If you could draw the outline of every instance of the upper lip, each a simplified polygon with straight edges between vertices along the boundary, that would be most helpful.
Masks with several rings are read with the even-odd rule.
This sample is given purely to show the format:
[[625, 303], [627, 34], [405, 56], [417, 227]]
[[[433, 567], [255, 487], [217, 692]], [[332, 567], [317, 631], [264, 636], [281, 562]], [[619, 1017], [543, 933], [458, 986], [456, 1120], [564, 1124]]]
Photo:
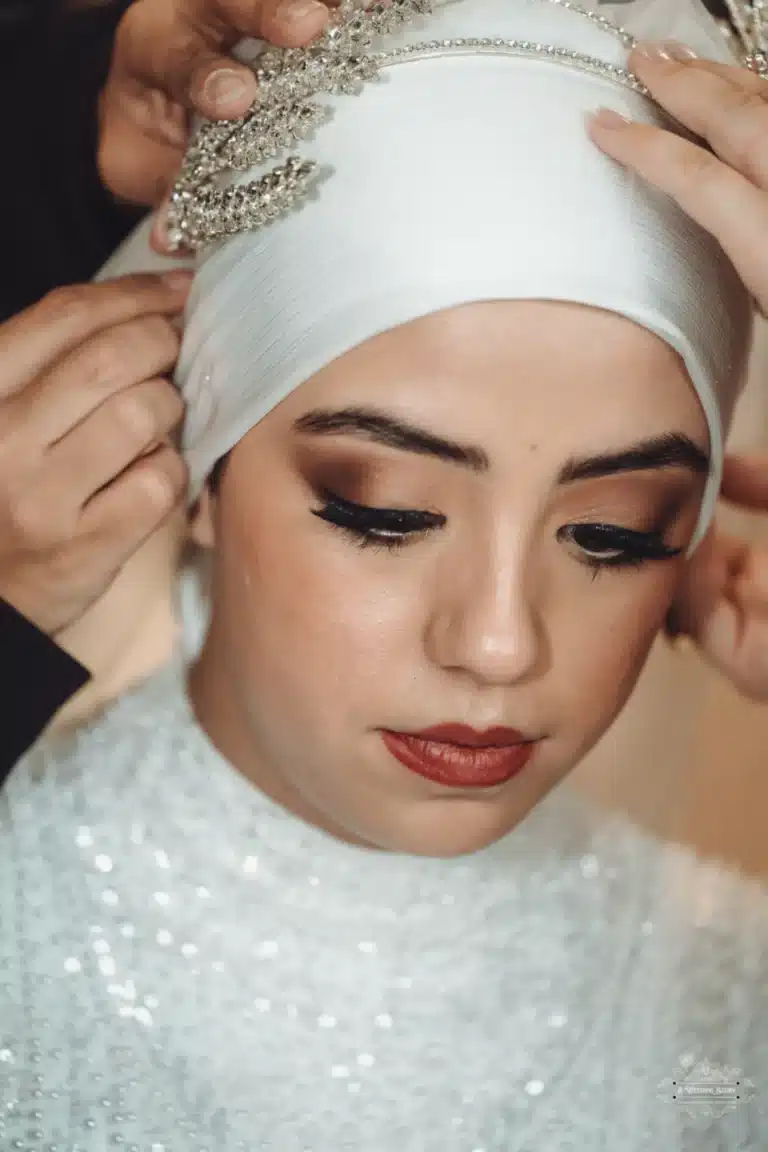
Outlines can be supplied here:
[[454, 723], [446, 723], [418, 731], [405, 732], [400, 734], [414, 737], [421, 740], [474, 748], [495, 747], [507, 747], [530, 742], [523, 733], [515, 729], [506, 727], [492, 727], [481, 731], [465, 725]]

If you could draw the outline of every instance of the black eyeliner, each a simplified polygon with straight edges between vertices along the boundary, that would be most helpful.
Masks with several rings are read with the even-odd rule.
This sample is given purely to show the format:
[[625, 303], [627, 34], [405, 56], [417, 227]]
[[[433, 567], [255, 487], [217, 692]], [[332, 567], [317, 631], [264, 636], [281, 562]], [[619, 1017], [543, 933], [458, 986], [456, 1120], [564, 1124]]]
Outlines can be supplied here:
[[[376, 546], [394, 550], [428, 531], [444, 527], [446, 516], [422, 510], [373, 507], [349, 500], [322, 486], [315, 494], [324, 503], [321, 509], [311, 509], [312, 514], [351, 536], [361, 547]], [[606, 568], [618, 570], [642, 567], [645, 562], [669, 560], [680, 555], [684, 548], [672, 548], [664, 543], [661, 527], [647, 533], [612, 525], [588, 522], [566, 525], [558, 533], [558, 537], [571, 540], [582, 552], [582, 562], [597, 573]], [[614, 556], [599, 556], [599, 551], [616, 552]], [[588, 538], [587, 542], [579, 539], [579, 534]]]
[[[593, 567], [618, 569], [638, 566], [647, 561], [661, 561], [675, 558], [682, 554], [684, 548], [673, 548], [665, 543], [660, 530], [644, 532], [607, 525], [583, 523], [569, 526], [569, 534], [574, 543], [585, 551], [585, 560]], [[608, 551], [615, 550], [619, 554], [613, 557], [589, 556], [589, 545], [579, 542], [577, 535], [579, 529], [592, 537], [592, 543], [598, 542], [595, 551], [601, 547]]]
[[314, 515], [350, 532], [362, 539], [387, 543], [389, 537], [394, 544], [401, 538], [444, 526], [446, 518], [439, 514], [418, 510], [377, 508], [352, 502], [327, 489], [321, 489], [317, 494], [323, 502], [323, 509], [311, 509]]

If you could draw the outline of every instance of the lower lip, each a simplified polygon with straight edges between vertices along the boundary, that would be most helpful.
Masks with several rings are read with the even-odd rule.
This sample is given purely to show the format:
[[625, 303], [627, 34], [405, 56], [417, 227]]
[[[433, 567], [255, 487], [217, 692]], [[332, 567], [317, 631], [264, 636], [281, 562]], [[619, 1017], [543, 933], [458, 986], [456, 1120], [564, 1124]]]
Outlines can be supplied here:
[[535, 743], [529, 742], [501, 747], [469, 747], [421, 739], [407, 734], [383, 731], [382, 736], [385, 745], [393, 756], [414, 773], [445, 786], [465, 788], [488, 788], [507, 782], [524, 769], [535, 751]]

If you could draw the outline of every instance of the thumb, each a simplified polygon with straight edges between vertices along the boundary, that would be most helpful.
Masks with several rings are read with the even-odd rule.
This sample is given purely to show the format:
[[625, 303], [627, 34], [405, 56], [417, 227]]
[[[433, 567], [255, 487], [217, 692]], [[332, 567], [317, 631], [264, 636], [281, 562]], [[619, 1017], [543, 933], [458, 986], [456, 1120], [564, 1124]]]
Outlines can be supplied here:
[[104, 184], [117, 196], [136, 203], [157, 204], [177, 173], [186, 140], [186, 115], [195, 111], [209, 119], [230, 119], [245, 115], [257, 96], [257, 84], [253, 71], [226, 54], [243, 37], [260, 37], [284, 47], [305, 45], [321, 32], [328, 19], [328, 8], [317, 0], [134, 0], [124, 15], [116, 34], [111, 68], [101, 100], [101, 127], [98, 152], [99, 167]]
[[256, 81], [251, 71], [231, 58], [228, 51], [243, 37], [258, 37], [284, 47], [297, 47], [308, 43], [322, 31], [328, 19], [328, 7], [316, 0], [177, 0], [139, 0], [127, 12], [119, 28], [114, 59], [115, 77], [148, 89], [157, 89], [184, 107], [214, 119], [244, 115], [256, 97]]

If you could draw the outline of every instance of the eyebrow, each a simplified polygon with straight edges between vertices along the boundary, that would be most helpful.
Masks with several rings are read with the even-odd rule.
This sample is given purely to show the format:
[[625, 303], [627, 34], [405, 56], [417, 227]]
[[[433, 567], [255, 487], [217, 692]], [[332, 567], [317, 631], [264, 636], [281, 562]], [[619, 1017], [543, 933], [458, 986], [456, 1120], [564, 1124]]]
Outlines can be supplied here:
[[490, 459], [481, 448], [464, 445], [435, 435], [404, 420], [373, 409], [351, 407], [338, 410], [318, 409], [305, 414], [295, 422], [294, 427], [296, 431], [319, 435], [351, 434], [361, 436], [386, 446], [422, 455], [426, 455], [451, 463], [457, 464], [478, 473], [490, 471]]
[[561, 485], [627, 472], [656, 470], [672, 468], [684, 468], [698, 475], [707, 475], [710, 469], [710, 456], [684, 433], [672, 432], [657, 437], [646, 439], [619, 451], [581, 459], [572, 459], [561, 470], [558, 478]]
[[[476, 473], [487, 473], [491, 467], [490, 459], [484, 449], [440, 437], [403, 419], [371, 408], [349, 407], [336, 410], [318, 409], [310, 411], [295, 421], [294, 431], [318, 436], [348, 434], [365, 438], [388, 447], [428, 456], [466, 468]], [[668, 468], [684, 468], [698, 475], [709, 473], [710, 461], [708, 454], [684, 433], [671, 432], [644, 440], [617, 451], [568, 461], [559, 472], [558, 483], [564, 485], [626, 472], [658, 470]]]

